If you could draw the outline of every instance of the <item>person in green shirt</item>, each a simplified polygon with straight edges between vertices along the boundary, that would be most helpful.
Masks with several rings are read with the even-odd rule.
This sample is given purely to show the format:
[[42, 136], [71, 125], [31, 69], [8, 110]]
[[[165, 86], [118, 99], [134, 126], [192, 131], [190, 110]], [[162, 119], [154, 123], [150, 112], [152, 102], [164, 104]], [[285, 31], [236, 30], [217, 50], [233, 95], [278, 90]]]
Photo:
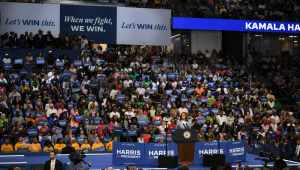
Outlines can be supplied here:
[[131, 73], [129, 77], [133, 78], [131, 79], [135, 81], [136, 81], [136, 80], [139, 75], [139, 74], [136, 73], [134, 69], [132, 72], [132, 75]]
[[208, 98], [210, 106], [211, 105], [212, 105], [213, 102], [216, 101], [212, 96], [211, 94]]
[[146, 77], [144, 82], [143, 83], [144, 87], [148, 88], [150, 86], [151, 82], [149, 80], [148, 82], [148, 77]]
[[1, 114], [0, 123], [0, 127], [4, 126], [3, 125], [4, 120], [5, 121], [8, 122], [8, 119], [7, 119], [5, 114]]
[[279, 109], [283, 108], [282, 107], [281, 104], [276, 97], [274, 104], [276, 110]]

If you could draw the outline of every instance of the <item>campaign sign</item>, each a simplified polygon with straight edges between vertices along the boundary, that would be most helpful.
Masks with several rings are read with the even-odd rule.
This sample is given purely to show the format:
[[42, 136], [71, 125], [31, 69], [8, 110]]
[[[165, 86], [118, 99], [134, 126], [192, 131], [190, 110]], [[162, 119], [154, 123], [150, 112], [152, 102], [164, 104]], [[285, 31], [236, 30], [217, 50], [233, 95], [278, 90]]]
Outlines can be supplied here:
[[143, 143], [136, 143], [118, 142], [113, 142], [113, 156], [112, 154], [113, 159], [113, 161], [112, 159], [113, 164], [130, 165], [145, 165], [145, 144]]
[[147, 124], [147, 119], [138, 119], [138, 125], [146, 126]]
[[125, 94], [119, 94], [121, 95], [117, 95], [118, 101], [124, 101], [125, 99]]
[[26, 137], [23, 138], [23, 142], [25, 143], [29, 143], [29, 139], [27, 135]]
[[114, 127], [113, 133], [118, 134], [122, 134], [123, 130], [123, 128], [121, 127]]
[[266, 97], [262, 97], [261, 100], [263, 102], [267, 102], [268, 100], [268, 98]]
[[71, 129], [73, 134], [74, 132], [75, 134], [76, 129], [75, 125], [74, 127], [69, 127], [65, 128], [68, 130]]
[[209, 110], [207, 109], [204, 111], [201, 110], [202, 115], [205, 117], [209, 115]]
[[137, 136], [137, 131], [134, 129], [135, 130], [129, 129], [128, 128], [127, 132], [129, 136]]
[[91, 62], [84, 62], [84, 65], [82, 66], [87, 67], [91, 66]]
[[164, 138], [162, 139], [165, 140], [165, 135], [163, 134], [157, 134], [159, 135], [155, 135], [155, 141], [159, 141], [160, 138]]
[[197, 119], [197, 123], [200, 124], [205, 124], [206, 123], [206, 119]]
[[82, 65], [82, 61], [80, 60], [74, 60], [74, 66], [81, 66]]
[[219, 115], [220, 111], [220, 108], [212, 108], [211, 110], [215, 115]]
[[23, 64], [23, 59], [15, 59], [14, 62], [14, 64]]
[[76, 142], [79, 144], [84, 143], [84, 137], [77, 137]]
[[92, 136], [91, 139], [91, 143], [94, 143], [96, 138], [100, 139], [99, 138], [99, 137]]
[[64, 77], [71, 77], [73, 73], [70, 71], [64, 71], [63, 73]]
[[168, 73], [168, 80], [172, 80], [170, 79], [175, 78], [175, 73]]
[[61, 132], [62, 134], [62, 128], [55, 126], [53, 126], [51, 132], [54, 133], [55, 133], [55, 130], [58, 129], [60, 134]]
[[193, 88], [189, 88], [186, 93], [189, 94], [193, 93], [194, 89]]
[[98, 77], [100, 81], [105, 81], [106, 80], [106, 76], [96, 76]]
[[12, 68], [12, 64], [4, 64], [4, 70], [10, 70]]
[[39, 64], [45, 64], [45, 59], [43, 58], [39, 59], [36, 59], [36, 63]]
[[93, 100], [91, 99], [94, 98], [96, 99], [96, 96], [94, 95], [88, 95], [88, 100], [89, 102]]
[[234, 113], [235, 116], [239, 116], [238, 115], [240, 112], [241, 111], [235, 110]]
[[36, 119], [37, 118], [41, 117], [41, 112], [36, 112], [35, 115]]
[[56, 66], [64, 66], [64, 61], [56, 61]]
[[[203, 164], [203, 155], [209, 155], [218, 154], [218, 142], [197, 142], [195, 145], [194, 162], [198, 164]], [[223, 148], [220, 147], [220, 154], [223, 154], [224, 152]]]
[[103, 145], [102, 147], [99, 147], [93, 149], [96, 151], [105, 151], [105, 149]]
[[27, 118], [28, 116], [29, 118], [29, 114], [32, 113], [33, 113], [34, 117], [35, 116], [35, 112], [33, 111], [26, 111], [25, 113]]
[[21, 75], [19, 76], [23, 75], [27, 75], [28, 74], [28, 70], [26, 69], [21, 69], [19, 74]]
[[100, 125], [100, 123], [101, 119], [95, 118], [94, 119], [94, 124], [96, 125]]
[[106, 143], [110, 142], [111, 140], [112, 142], [112, 136], [104, 136], [103, 138], [103, 142]]
[[166, 94], [168, 95], [172, 94], [172, 91], [174, 90], [166, 90]]
[[67, 120], [59, 120], [59, 125], [62, 127], [66, 126]]
[[161, 125], [162, 122], [159, 118], [158, 120], [154, 120], [154, 124], [157, 125]]
[[45, 123], [48, 123], [48, 120], [46, 120], [40, 119], [38, 125], [41, 126]]
[[[145, 165], [152, 165], [154, 166], [158, 165], [158, 156], [162, 155], [166, 155], [166, 144], [164, 143], [148, 143], [146, 144], [145, 145]], [[178, 152], [177, 143], [168, 143], [167, 146], [167, 155], [170, 156], [177, 156], [178, 154]]]
[[73, 103], [69, 102], [68, 105], [68, 109], [72, 109], [74, 104], [78, 104], [77, 103]]
[[90, 88], [98, 88], [99, 87], [99, 83], [97, 82], [93, 82], [95, 83], [90, 83]]
[[27, 129], [27, 132], [29, 136], [37, 136], [38, 135], [38, 131], [35, 127], [35, 129]]
[[80, 121], [84, 119], [83, 118], [82, 115], [78, 114], [79, 115], [75, 115], [75, 117], [76, 121]]
[[27, 152], [28, 150], [28, 148], [19, 148], [18, 147], [17, 152]]
[[[224, 153], [226, 156], [226, 161], [229, 162], [235, 162], [237, 160], [246, 161], [246, 140], [243, 140], [239, 141], [234, 141], [224, 142], [220, 142], [220, 148], [224, 148]], [[222, 147], [222, 145], [226, 145], [226, 147]]]

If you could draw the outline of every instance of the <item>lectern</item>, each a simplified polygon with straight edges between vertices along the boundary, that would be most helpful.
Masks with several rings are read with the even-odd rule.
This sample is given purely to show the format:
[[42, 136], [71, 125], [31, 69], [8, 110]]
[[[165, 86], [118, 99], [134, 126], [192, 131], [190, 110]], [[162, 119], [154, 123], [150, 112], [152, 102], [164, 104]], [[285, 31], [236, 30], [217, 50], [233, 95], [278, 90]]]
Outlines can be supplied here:
[[183, 164], [194, 165], [194, 156], [195, 144], [197, 141], [197, 134], [195, 129], [177, 129], [173, 134], [173, 141], [177, 143], [178, 147], [179, 164], [181, 165]]

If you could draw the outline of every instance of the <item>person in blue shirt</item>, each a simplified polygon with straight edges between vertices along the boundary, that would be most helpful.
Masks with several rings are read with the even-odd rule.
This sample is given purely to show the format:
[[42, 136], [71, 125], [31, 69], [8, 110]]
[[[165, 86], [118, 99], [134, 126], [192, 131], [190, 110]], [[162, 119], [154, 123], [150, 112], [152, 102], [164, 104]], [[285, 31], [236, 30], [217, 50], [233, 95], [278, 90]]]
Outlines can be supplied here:
[[51, 84], [56, 87], [58, 86], [56, 85], [61, 83], [61, 81], [58, 77], [57, 73], [54, 73], [54, 77], [51, 81]]
[[59, 138], [64, 139], [61, 133], [60, 133], [58, 128], [56, 129], [55, 130], [55, 134], [53, 135], [51, 141], [53, 146], [54, 145], [55, 145], [57, 141]]
[[155, 59], [152, 60], [154, 61], [150, 63], [150, 67], [154, 67], [154, 65], [158, 65], [157, 64]]

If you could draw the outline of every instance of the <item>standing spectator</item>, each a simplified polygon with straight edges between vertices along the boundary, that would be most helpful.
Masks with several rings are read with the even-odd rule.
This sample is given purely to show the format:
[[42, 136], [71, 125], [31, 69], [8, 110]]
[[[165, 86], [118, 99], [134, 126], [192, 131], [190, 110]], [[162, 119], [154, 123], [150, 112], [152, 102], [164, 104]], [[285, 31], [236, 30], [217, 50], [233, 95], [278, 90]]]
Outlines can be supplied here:
[[80, 48], [80, 43], [77, 36], [75, 36], [73, 41], [72, 42], [72, 49], [75, 50], [79, 50]]
[[6, 53], [5, 56], [5, 58], [3, 58], [2, 63], [5, 64], [11, 64], [11, 59], [9, 58], [9, 54]]
[[37, 33], [34, 37], [34, 45], [35, 43], [34, 48], [37, 49], [44, 49], [44, 42], [45, 38], [44, 37], [43, 32], [40, 28], [38, 31], [38, 35]]
[[88, 45], [88, 40], [87, 40], [85, 35], [83, 35], [81, 41], [81, 43], [80, 48], [83, 49], [84, 49], [85, 45]]
[[34, 60], [33, 56], [32, 56], [30, 51], [28, 51], [27, 54], [26, 58], [25, 56], [24, 66], [25, 68], [32, 69], [33, 68], [35, 63], [34, 64]]
[[[50, 49], [49, 54], [46, 58], [47, 71], [48, 73], [50, 69], [51, 70], [54, 66], [55, 68], [55, 63], [56, 61], [54, 56], [53, 55], [51, 50]], [[48, 76], [49, 78], [50, 80], [50, 76]]]
[[45, 41], [44, 39], [45, 45], [45, 49], [52, 49], [53, 47], [54, 40], [50, 30], [48, 30], [46, 35], [45, 36]]

